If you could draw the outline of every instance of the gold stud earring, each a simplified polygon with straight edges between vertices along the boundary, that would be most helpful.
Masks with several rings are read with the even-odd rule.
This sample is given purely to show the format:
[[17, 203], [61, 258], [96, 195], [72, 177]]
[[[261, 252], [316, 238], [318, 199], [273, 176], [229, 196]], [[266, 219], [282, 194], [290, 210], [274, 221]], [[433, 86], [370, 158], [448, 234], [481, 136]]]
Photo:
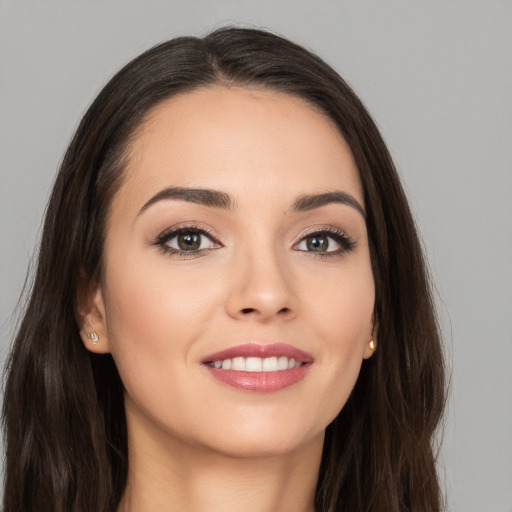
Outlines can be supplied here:
[[93, 333], [87, 333], [86, 337], [91, 340], [92, 340], [92, 344], [94, 345], [99, 341], [99, 337], [97, 333], [95, 332], [91, 332]]
[[372, 352], [374, 352], [376, 349], [376, 342], [372, 339], [369, 343], [369, 347]]

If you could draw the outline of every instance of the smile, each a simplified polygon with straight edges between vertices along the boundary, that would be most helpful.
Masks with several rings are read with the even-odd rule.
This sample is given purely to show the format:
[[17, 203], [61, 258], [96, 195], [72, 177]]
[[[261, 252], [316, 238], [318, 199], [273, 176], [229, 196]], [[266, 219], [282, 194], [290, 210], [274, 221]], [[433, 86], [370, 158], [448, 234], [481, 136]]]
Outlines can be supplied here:
[[305, 377], [313, 362], [312, 356], [290, 345], [277, 343], [265, 345], [254, 343], [249, 343], [224, 350], [208, 356], [201, 361], [203, 365], [215, 379], [226, 385], [240, 390], [264, 393], [274, 392], [290, 386], [300, 381]]
[[274, 372], [297, 368], [305, 364], [295, 360], [294, 358], [289, 358], [285, 356], [264, 358], [256, 357], [238, 357], [231, 359], [218, 360], [213, 362], [206, 363], [208, 366], [224, 370], [232, 370], [250, 372]]

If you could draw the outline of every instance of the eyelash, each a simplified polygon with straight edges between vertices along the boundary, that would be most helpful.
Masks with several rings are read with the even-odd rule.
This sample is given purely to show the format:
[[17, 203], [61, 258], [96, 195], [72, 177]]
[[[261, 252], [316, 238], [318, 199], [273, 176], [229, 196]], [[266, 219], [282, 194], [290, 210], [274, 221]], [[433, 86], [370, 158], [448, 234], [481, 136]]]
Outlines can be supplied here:
[[[163, 253], [180, 258], [190, 258], [199, 257], [206, 254], [211, 248], [192, 250], [181, 250], [168, 246], [169, 241], [178, 236], [186, 233], [197, 234], [207, 237], [212, 243], [216, 245], [215, 249], [223, 246], [210, 231], [202, 227], [191, 225], [187, 225], [176, 228], [172, 228], [161, 233], [151, 244], [152, 245], [160, 248]], [[332, 227], [326, 227], [308, 232], [301, 236], [300, 240], [294, 244], [294, 248], [308, 238], [316, 236], [330, 238], [340, 245], [340, 250], [320, 252], [299, 250], [306, 253], [310, 256], [322, 258], [339, 256], [337, 257], [342, 257], [352, 251], [355, 246], [355, 242], [342, 231]]]
[[187, 225], [167, 230], [160, 234], [151, 245], [159, 247], [163, 253], [171, 256], [175, 256], [183, 258], [191, 258], [198, 257], [205, 254], [210, 249], [186, 250], [182, 250], [171, 247], [167, 245], [169, 241], [178, 236], [185, 233], [198, 234], [207, 237], [214, 244], [218, 246], [217, 248], [222, 246], [211, 232], [205, 228], [193, 225]]
[[318, 236], [319, 238], [324, 237], [330, 238], [340, 245], [340, 249], [332, 251], [319, 252], [311, 251], [302, 251], [308, 253], [309, 256], [322, 258], [335, 257], [342, 257], [353, 250], [356, 245], [355, 241], [349, 237], [346, 233], [339, 229], [332, 227], [323, 227], [325, 228], [316, 229], [302, 235], [299, 241], [293, 246], [295, 247], [302, 242], [311, 237]]

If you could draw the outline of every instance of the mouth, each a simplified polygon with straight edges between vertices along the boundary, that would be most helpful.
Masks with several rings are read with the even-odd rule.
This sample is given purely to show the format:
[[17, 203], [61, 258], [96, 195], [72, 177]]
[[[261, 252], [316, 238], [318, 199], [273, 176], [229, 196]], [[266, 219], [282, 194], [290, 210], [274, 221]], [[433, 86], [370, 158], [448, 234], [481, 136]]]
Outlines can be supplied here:
[[211, 361], [204, 363], [213, 368], [225, 370], [231, 370], [249, 372], [274, 372], [297, 368], [307, 363], [297, 361], [293, 358], [289, 358], [285, 356], [275, 356], [266, 358], [254, 357], [237, 357], [230, 359]]
[[278, 391], [302, 380], [306, 375], [313, 362], [312, 356], [290, 345], [278, 343], [262, 345], [255, 342], [230, 348], [207, 356], [201, 362], [213, 377], [221, 383], [240, 390], [265, 393]]

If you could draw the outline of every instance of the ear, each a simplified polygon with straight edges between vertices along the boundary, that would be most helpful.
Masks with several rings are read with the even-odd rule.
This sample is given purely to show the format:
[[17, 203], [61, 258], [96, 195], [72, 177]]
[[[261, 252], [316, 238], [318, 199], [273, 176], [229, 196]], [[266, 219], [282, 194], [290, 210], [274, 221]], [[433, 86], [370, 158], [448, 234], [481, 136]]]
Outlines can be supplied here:
[[76, 316], [82, 341], [86, 349], [94, 353], [103, 354], [111, 352], [109, 343], [103, 294], [99, 283], [93, 283], [85, 279], [81, 273], [77, 289], [76, 306]]

